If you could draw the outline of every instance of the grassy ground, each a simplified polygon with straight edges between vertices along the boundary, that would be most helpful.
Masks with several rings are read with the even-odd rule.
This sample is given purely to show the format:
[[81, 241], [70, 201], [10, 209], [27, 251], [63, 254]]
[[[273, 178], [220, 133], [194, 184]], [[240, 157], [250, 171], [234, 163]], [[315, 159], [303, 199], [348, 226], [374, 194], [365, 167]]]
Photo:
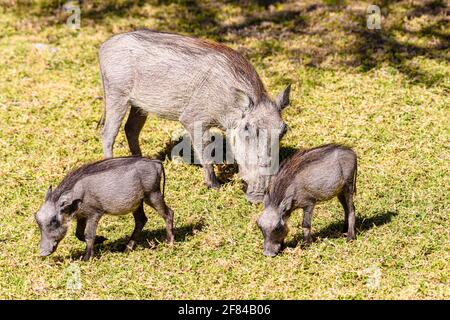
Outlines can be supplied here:
[[[448, 9], [443, 1], [274, 1], [266, 7], [261, 2], [201, 1], [86, 1], [81, 10], [81, 30], [71, 32], [64, 23], [67, 16], [56, 1], [27, 1], [0, 0], [0, 203], [2, 209], [0, 227], [0, 298], [93, 298], [186, 299], [190, 298], [383, 299], [450, 298], [449, 205], [449, 93], [450, 85]], [[237, 174], [219, 192], [203, 187], [201, 167], [165, 160], [167, 175], [166, 201], [175, 210], [176, 244], [173, 248], [161, 243], [164, 237], [164, 222], [147, 207], [149, 219], [141, 243], [133, 253], [125, 254], [119, 251], [134, 227], [132, 216], [103, 218], [97, 232], [110, 240], [96, 248], [96, 258], [85, 264], [78, 260], [85, 246], [74, 237], [72, 228], [54, 255], [46, 259], [38, 258], [39, 232], [33, 218], [49, 184], [56, 185], [70, 169], [83, 163], [103, 158], [96, 124], [103, 106], [97, 57], [99, 44], [113, 34], [145, 26], [161, 30], [191, 34], [223, 42], [240, 51], [253, 63], [271, 93], [276, 94], [289, 82], [293, 82], [292, 105], [283, 115], [291, 130], [281, 143], [285, 151], [332, 142], [344, 143], [353, 147], [359, 155], [358, 194], [356, 198], [358, 240], [348, 245], [340, 232], [343, 221], [342, 209], [335, 200], [318, 206], [313, 217], [314, 244], [306, 248], [302, 246], [299, 214], [293, 214], [287, 249], [275, 259], [262, 256], [262, 236], [254, 223], [263, 206], [247, 204]], [[141, 139], [144, 155], [153, 156], [163, 153], [173, 133], [181, 128], [180, 124], [153, 118], [148, 120]], [[374, 2], [382, 6], [382, 30], [367, 30], [366, 25], [366, 7]], [[72, 268], [80, 268], [82, 289], [66, 289]], [[127, 155], [129, 150], [122, 130], [116, 143], [116, 155]]]

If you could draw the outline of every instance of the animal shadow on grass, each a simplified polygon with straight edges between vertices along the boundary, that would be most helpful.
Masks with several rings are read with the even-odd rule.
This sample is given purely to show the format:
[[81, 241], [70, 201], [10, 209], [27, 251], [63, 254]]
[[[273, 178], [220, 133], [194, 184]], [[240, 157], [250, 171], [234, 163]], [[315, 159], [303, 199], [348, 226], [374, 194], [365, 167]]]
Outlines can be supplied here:
[[[188, 135], [184, 134], [176, 139], [173, 139], [167, 142], [165, 148], [155, 155], [154, 157], [162, 161], [166, 159], [173, 160], [181, 161], [201, 167], [193, 149], [192, 144]], [[238, 167], [237, 163], [216, 163], [216, 174], [218, 179], [221, 184], [226, 184], [230, 182], [234, 175], [238, 173]], [[279, 163], [280, 163], [294, 154], [298, 149], [291, 146], [280, 146], [279, 153]], [[174, 154], [173, 150], [177, 146], [181, 146], [180, 143], [184, 143], [188, 146], [191, 146], [190, 150], [190, 158], [187, 159], [189, 156], [184, 157], [183, 149], [179, 150], [178, 147]], [[222, 135], [223, 142], [222, 146], [222, 150], [223, 157], [226, 157], [228, 145], [225, 135]], [[247, 186], [244, 182], [244, 192]], [[212, 157], [216, 156], [213, 152]]]
[[[166, 238], [166, 228], [158, 228], [160, 229], [148, 230], [143, 230], [140, 235], [135, 247], [143, 247], [147, 249], [153, 249], [159, 245], [164, 243]], [[111, 242], [107, 240], [104, 243], [95, 245], [94, 256], [98, 257], [104, 252], [123, 252], [130, 238], [131, 233]], [[191, 236], [203, 229], [205, 224], [202, 220], [198, 222], [192, 223], [179, 227], [174, 228], [175, 243], [186, 241], [187, 237]], [[71, 260], [79, 260], [84, 254], [84, 250], [77, 250], [70, 255]]]
[[[155, 159], [156, 158], [163, 161], [167, 158], [172, 161], [180, 161], [191, 164], [196, 166], [201, 167], [200, 163], [192, 147], [192, 143], [188, 134], [183, 135], [167, 142], [165, 148], [155, 155]], [[218, 179], [221, 184], [229, 183], [232, 179], [233, 175], [238, 172], [238, 167], [236, 163], [226, 163], [222, 162], [220, 163], [215, 163], [216, 169], [216, 174]], [[222, 150], [223, 158], [226, 158], [227, 146], [226, 137], [222, 135], [223, 142], [222, 146]], [[188, 154], [185, 157], [184, 152], [190, 145], [190, 158]], [[185, 148], [183, 149], [179, 148], [184, 142]], [[174, 151], [175, 146], [178, 148]], [[210, 156], [214, 157], [215, 153]]]
[[[374, 227], [378, 227], [391, 222], [392, 218], [399, 214], [395, 212], [388, 211], [383, 213], [377, 213], [376, 215], [369, 217], [360, 217], [356, 216], [355, 229], [357, 238], [361, 233]], [[340, 222], [335, 222], [322, 229], [317, 232], [312, 232], [312, 241], [315, 242], [319, 239], [327, 238], [329, 239], [345, 237], [342, 231], [344, 226], [344, 221], [338, 221]], [[303, 234], [304, 233], [300, 232], [295, 235], [293, 239], [289, 241], [285, 244], [285, 247], [289, 247], [291, 248], [296, 247], [300, 242], [302, 247], [306, 247], [308, 245], [303, 242]]]

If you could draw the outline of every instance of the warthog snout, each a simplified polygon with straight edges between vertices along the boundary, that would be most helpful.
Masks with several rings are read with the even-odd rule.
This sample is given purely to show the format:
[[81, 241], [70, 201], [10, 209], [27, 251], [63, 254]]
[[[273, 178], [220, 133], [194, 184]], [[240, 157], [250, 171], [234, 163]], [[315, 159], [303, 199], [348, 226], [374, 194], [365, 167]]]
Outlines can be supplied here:
[[264, 245], [263, 254], [266, 256], [270, 257], [274, 257], [281, 251], [282, 245], [281, 243], [275, 243], [265, 242]]
[[257, 181], [253, 183], [249, 183], [246, 192], [246, 196], [249, 202], [254, 203], [259, 203], [263, 201], [265, 193], [266, 190], [270, 180], [270, 176], [262, 176], [257, 179]]
[[40, 244], [40, 255], [41, 257], [45, 257], [51, 255], [56, 249], [58, 245], [57, 241], [48, 241], [48, 242]]

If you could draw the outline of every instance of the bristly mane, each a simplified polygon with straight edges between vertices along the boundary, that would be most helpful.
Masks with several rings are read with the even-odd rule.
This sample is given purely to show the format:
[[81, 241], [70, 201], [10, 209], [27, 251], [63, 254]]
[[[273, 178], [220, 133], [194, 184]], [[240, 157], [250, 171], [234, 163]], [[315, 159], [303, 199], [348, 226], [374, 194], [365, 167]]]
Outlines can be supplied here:
[[328, 144], [320, 146], [311, 149], [299, 150], [292, 156], [284, 160], [281, 164], [277, 175], [273, 178], [269, 187], [268, 195], [269, 197], [269, 203], [275, 206], [278, 206], [284, 198], [286, 190], [292, 183], [297, 173], [304, 169], [309, 165], [321, 159], [326, 155], [338, 149], [343, 149], [348, 150], [351, 148], [338, 144]]
[[[207, 54], [212, 54], [220, 55], [226, 62], [223, 67], [231, 67], [231, 71], [237, 79], [249, 85], [250, 87], [255, 89], [255, 94], [254, 98], [256, 104], [267, 98], [267, 93], [263, 83], [260, 77], [250, 62], [239, 52], [229, 47], [219, 43], [186, 35], [167, 32], [161, 32], [143, 28], [132, 33], [133, 37], [139, 40], [147, 40], [147, 37], [151, 37], [152, 42], [157, 43], [172, 50], [176, 50], [185, 54], [193, 58]], [[161, 37], [162, 34], [166, 37]]]
[[129, 156], [127, 157], [121, 157], [106, 159], [91, 163], [85, 164], [67, 174], [58, 186], [52, 193], [50, 199], [55, 202], [59, 200], [60, 196], [64, 193], [71, 190], [77, 182], [83, 177], [100, 173], [107, 171], [112, 170], [121, 166], [133, 164], [138, 161], [143, 160], [155, 161], [160, 162], [159, 160], [153, 160], [148, 158], [136, 156]]

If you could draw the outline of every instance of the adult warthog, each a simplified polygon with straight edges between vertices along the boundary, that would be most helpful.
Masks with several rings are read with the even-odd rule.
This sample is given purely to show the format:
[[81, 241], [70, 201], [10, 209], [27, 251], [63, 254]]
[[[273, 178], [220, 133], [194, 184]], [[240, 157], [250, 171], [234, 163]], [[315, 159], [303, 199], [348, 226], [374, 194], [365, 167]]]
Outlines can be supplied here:
[[[180, 121], [191, 137], [194, 144], [194, 149], [204, 168], [205, 182], [208, 187], [218, 188], [219, 184], [215, 175], [212, 161], [202, 154], [210, 136], [209, 129], [215, 127], [225, 130], [234, 137], [230, 145], [239, 169], [241, 177], [248, 183], [247, 198], [253, 202], [261, 201], [269, 179], [266, 168], [274, 156], [278, 162], [278, 152], [273, 150], [287, 128], [280, 115], [281, 110], [289, 104], [290, 86], [286, 87], [274, 101], [270, 98], [259, 76], [251, 64], [239, 53], [223, 45], [188, 36], [151, 31], [146, 29], [115, 35], [101, 45], [99, 56], [102, 80], [104, 89], [105, 111], [101, 122], [104, 126], [102, 134], [104, 157], [113, 157], [113, 145], [119, 129], [130, 104], [131, 108], [125, 127], [126, 135], [132, 155], [142, 155], [138, 139], [148, 114], [155, 114], [162, 118]], [[200, 128], [201, 133], [200, 138], [195, 140], [194, 128]], [[264, 137], [276, 137], [273, 139], [260, 139], [264, 132]], [[256, 157], [256, 162], [247, 160]]]

